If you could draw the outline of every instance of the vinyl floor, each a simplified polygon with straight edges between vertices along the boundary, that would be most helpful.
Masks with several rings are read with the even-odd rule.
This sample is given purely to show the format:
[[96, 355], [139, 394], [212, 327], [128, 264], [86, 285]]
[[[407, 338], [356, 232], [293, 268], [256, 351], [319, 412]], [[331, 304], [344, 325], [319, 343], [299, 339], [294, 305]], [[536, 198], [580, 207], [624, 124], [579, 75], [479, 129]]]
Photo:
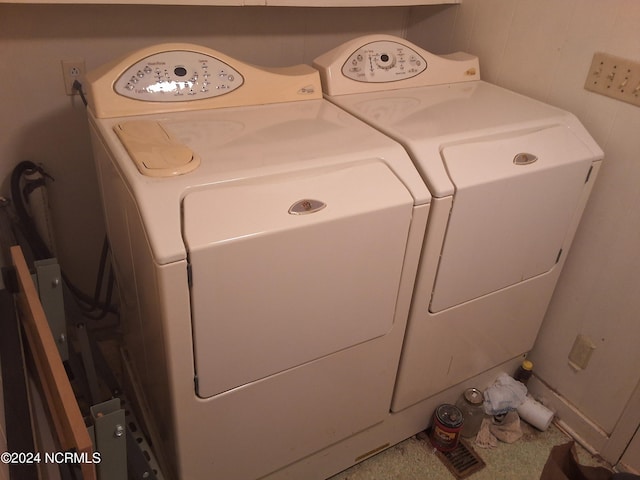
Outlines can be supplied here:
[[[484, 468], [466, 477], [472, 480], [538, 480], [553, 446], [566, 443], [572, 439], [554, 425], [543, 433], [522, 422], [523, 437], [513, 444], [499, 443], [495, 449], [483, 449], [474, 445], [474, 450], [486, 464]], [[438, 457], [428, 441], [420, 439], [414, 436], [381, 453], [334, 476], [329, 480], [451, 480], [456, 478]], [[608, 467], [605, 463], [577, 445], [579, 463], [584, 465]]]

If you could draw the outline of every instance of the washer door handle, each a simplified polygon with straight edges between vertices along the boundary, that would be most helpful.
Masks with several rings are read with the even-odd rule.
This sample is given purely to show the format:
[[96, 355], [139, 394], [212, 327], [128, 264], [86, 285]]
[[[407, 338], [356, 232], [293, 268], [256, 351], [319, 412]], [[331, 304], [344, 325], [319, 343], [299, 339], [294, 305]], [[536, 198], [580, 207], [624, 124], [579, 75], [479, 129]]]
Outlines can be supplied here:
[[310, 199], [302, 199], [292, 204], [288, 211], [289, 214], [296, 215], [302, 215], [314, 213], [319, 211], [323, 209], [327, 206], [324, 202], [318, 200]]

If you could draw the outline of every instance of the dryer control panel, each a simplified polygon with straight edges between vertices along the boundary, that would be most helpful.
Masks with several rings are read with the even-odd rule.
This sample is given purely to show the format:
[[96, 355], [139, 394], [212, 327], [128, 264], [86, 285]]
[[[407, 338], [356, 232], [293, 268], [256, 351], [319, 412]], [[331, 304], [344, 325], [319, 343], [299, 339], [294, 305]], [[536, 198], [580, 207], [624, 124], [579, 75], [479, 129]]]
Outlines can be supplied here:
[[157, 53], [140, 60], [127, 68], [114, 84], [114, 90], [120, 95], [138, 100], [160, 102], [176, 102], [213, 97], [226, 94], [240, 87], [244, 80], [241, 74], [223, 61], [203, 53], [183, 50], [174, 50]]
[[376, 41], [363, 46], [352, 54], [342, 67], [342, 73], [347, 77], [357, 81], [366, 82], [391, 82], [413, 77], [419, 74], [427, 68], [427, 61], [419, 54], [408, 46], [392, 41]]
[[314, 60], [313, 65], [319, 71], [324, 93], [331, 96], [362, 93], [474, 81], [480, 79], [478, 57], [462, 52], [458, 52], [447, 55], [436, 55], [402, 38], [380, 34], [355, 38], [325, 53]]

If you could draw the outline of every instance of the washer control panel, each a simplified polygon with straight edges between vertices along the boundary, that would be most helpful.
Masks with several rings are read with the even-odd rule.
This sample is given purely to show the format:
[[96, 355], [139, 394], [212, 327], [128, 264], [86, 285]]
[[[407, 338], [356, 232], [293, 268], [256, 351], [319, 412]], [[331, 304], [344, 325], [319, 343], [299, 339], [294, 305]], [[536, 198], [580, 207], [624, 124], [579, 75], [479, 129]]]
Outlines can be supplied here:
[[351, 54], [342, 67], [342, 73], [347, 77], [357, 81], [371, 83], [382, 83], [403, 80], [418, 75], [427, 68], [427, 61], [413, 49], [405, 45], [391, 41], [382, 40], [366, 44]]
[[159, 102], [178, 102], [215, 97], [228, 93], [240, 87], [244, 82], [242, 75], [223, 61], [207, 54], [184, 50], [172, 50], [157, 53], [149, 56], [135, 63], [126, 69], [118, 78], [114, 84], [114, 89], [117, 94], [137, 100]]

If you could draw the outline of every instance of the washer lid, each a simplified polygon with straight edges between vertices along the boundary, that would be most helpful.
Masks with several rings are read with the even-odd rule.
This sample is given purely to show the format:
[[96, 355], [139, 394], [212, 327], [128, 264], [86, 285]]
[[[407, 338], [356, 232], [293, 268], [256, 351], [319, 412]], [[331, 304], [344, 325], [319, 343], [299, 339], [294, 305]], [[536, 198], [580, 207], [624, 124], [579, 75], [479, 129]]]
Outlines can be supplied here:
[[326, 168], [217, 185], [187, 194], [183, 204], [183, 233], [188, 249], [192, 273], [191, 300], [195, 360], [198, 379], [197, 394], [202, 397], [210, 397], [385, 335], [392, 328], [414, 198], [383, 162], [369, 162], [343, 167]]
[[[367, 161], [383, 161], [412, 194], [416, 205], [429, 204], [431, 196], [406, 152], [398, 143], [327, 101], [320, 99], [302, 102], [291, 102], [249, 107], [193, 111], [107, 119], [97, 119], [91, 115], [92, 130], [99, 138], [96, 149], [100, 155], [111, 157], [136, 200], [156, 263], [162, 265], [187, 258], [181, 230], [181, 201], [189, 192], [240, 179], [268, 176], [332, 166], [337, 167]], [[157, 122], [169, 135], [200, 158], [200, 166], [189, 173], [167, 177], [151, 177], [141, 174], [114, 130], [118, 124], [133, 121]]]
[[497, 86], [481, 81], [476, 81], [447, 85], [441, 85], [329, 97], [331, 101], [383, 132], [403, 145], [423, 177], [432, 195], [437, 198], [454, 194], [454, 187], [441, 157], [441, 149], [445, 146], [483, 138], [498, 138], [510, 132], [539, 130], [557, 124], [567, 125], [582, 142], [589, 146], [594, 158], [602, 158], [603, 153], [574, 115], [562, 110]]
[[559, 258], [566, 234], [580, 199], [593, 158], [592, 152], [565, 126], [554, 126], [540, 131], [525, 133], [506, 138], [473, 142], [445, 147], [442, 152], [444, 162], [456, 189], [430, 307], [430, 311], [437, 312], [536, 276], [553, 268]]

